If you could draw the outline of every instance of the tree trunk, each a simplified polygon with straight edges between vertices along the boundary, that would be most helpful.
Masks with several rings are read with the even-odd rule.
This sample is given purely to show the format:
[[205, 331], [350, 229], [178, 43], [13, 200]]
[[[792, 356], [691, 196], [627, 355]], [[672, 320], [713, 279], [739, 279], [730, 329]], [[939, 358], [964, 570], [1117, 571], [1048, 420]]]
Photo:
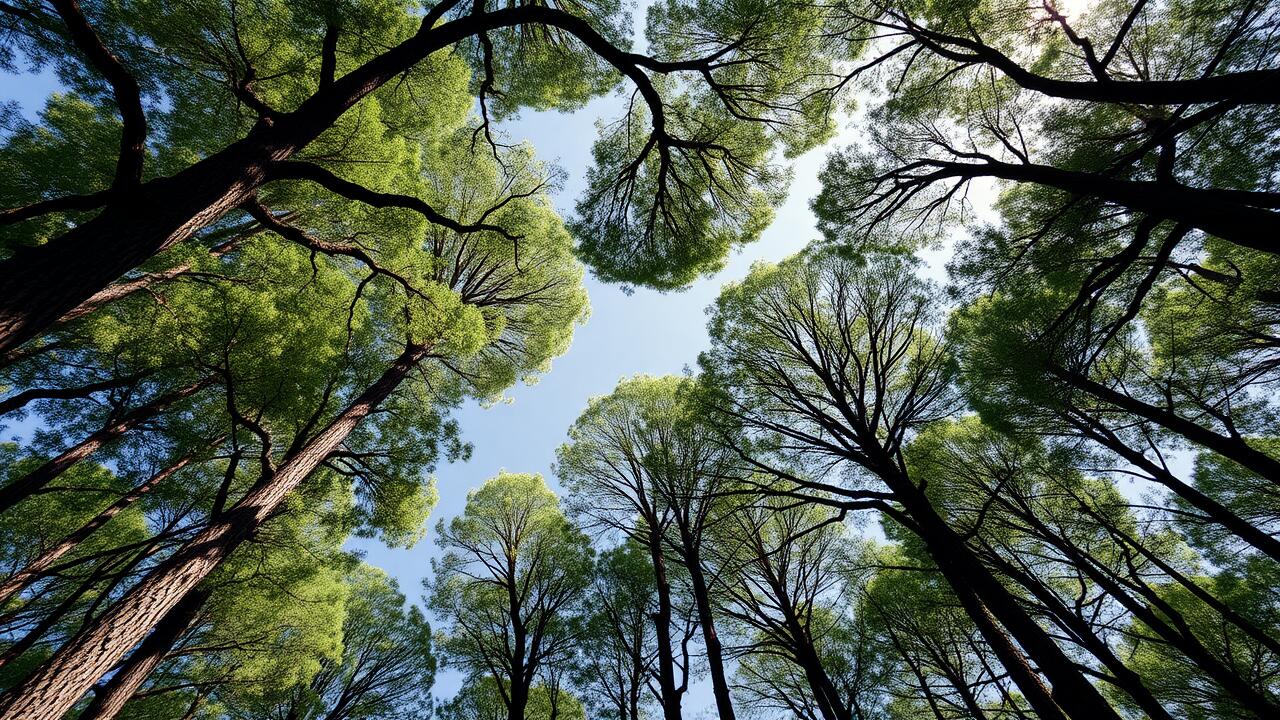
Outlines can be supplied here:
[[1081, 646], [1096, 658], [1111, 673], [1114, 685], [1125, 691], [1151, 720], [1173, 720], [1143, 681], [1140, 675], [1125, 665], [1106, 642], [1096, 634], [1090, 624], [1067, 607], [1048, 586], [1012, 563], [998, 556], [992, 551], [992, 560], [1000, 571], [1012, 579], [1036, 597], [1058, 621], [1076, 635]]
[[671, 633], [672, 609], [670, 584], [667, 574], [661, 545], [663, 540], [656, 531], [651, 531], [649, 540], [647, 544], [654, 570], [657, 601], [657, 611], [653, 617], [656, 632], [659, 693], [664, 720], [681, 720], [682, 693], [677, 691], [674, 672], [674, 653], [671, 643]]
[[160, 396], [149, 403], [129, 411], [93, 433], [82, 441], [24, 476], [0, 488], [0, 512], [6, 511], [35, 493], [75, 464], [92, 454], [109, 442], [118, 438], [130, 429], [162, 412], [175, 403], [192, 395], [213, 382], [210, 376], [178, 390]]
[[1146, 472], [1150, 479], [1168, 489], [1190, 505], [1208, 516], [1210, 520], [1216, 523], [1277, 562], [1280, 562], [1280, 541], [1234, 513], [1229, 509], [1172, 474], [1123, 442], [1109, 428], [1088, 419], [1073, 420], [1071, 424], [1098, 443], [1114, 452], [1130, 463]]
[[1136, 598], [1127, 591], [1108, 569], [1104, 569], [1075, 545], [1051, 532], [1042, 522], [1030, 515], [1025, 518], [1038, 530], [1044, 540], [1063, 552], [1071, 562], [1110, 596], [1164, 641], [1180, 652], [1244, 706], [1261, 717], [1280, 717], [1280, 707], [1261, 691], [1248, 683], [1234, 668], [1219, 660], [1196, 636], [1179, 613], [1165, 602], [1161, 596], [1138, 578], [1134, 584], [1143, 599]]
[[[904, 474], [887, 470], [880, 475], [894, 492], [916, 525], [915, 529], [935, 563], [956, 592], [962, 604], [1041, 718], [1061, 717], [1064, 712], [1077, 720], [1120, 720], [1119, 715], [1074, 665], [1052, 638], [1025, 611], [1014, 596], [996, 579], [937, 512], [924, 495]], [[1027, 662], [1028, 656], [1052, 686], [1051, 696], [1043, 697], [1044, 687]], [[1023, 651], [1014, 647], [1007, 636], [996, 627], [996, 621], [1007, 630]]]
[[284, 500], [319, 464], [343, 443], [347, 436], [399, 386], [430, 348], [411, 344], [393, 364], [322, 431], [284, 462], [269, 480], [252, 489], [244, 498], [144, 578], [111, 609], [74, 638], [20, 684], [0, 698], [0, 720], [57, 720], [161, 619], [233, 551], [279, 509]]
[[1269, 482], [1280, 485], [1280, 460], [1252, 446], [1242, 437], [1233, 437], [1219, 434], [1179, 415], [1174, 411], [1155, 406], [1109, 387], [1077, 372], [1072, 372], [1052, 365], [1047, 368], [1051, 374], [1068, 385], [1136, 416], [1157, 424], [1164, 428], [1241, 465]]
[[77, 720], [113, 720], [150, 674], [197, 621], [200, 611], [211, 593], [206, 589], [199, 588], [190, 592], [168, 612], [152, 632], [104, 687], [99, 691]]
[[39, 578], [41, 573], [47, 569], [68, 552], [98, 529], [149, 492], [162, 482], [189, 464], [194, 456], [189, 454], [151, 477], [130, 491], [76, 530], [63, 538], [48, 549], [25, 567], [13, 574], [0, 585], [0, 605]]
[[685, 555], [693, 593], [702, 631], [718, 714], [719, 720], [734, 720], [735, 716], [723, 663], [723, 649], [716, 630], [708, 588], [699, 555], [688, 533], [682, 528], [682, 540], [685, 544]]

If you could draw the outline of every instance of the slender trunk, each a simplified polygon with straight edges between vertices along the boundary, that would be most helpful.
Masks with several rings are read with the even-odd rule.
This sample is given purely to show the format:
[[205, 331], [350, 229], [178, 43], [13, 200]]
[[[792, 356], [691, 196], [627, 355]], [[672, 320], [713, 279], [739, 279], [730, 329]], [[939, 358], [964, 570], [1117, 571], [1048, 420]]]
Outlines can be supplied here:
[[1005, 574], [1027, 590], [1044, 605], [1051, 614], [1074, 635], [1081, 646], [1096, 658], [1112, 675], [1112, 683], [1128, 694], [1151, 720], [1174, 720], [1143, 681], [1140, 675], [1128, 667], [1115, 654], [1108, 643], [1095, 633], [1089, 623], [1068, 608], [1051, 589], [1037, 578], [992, 552], [990, 560]]
[[529, 698], [529, 691], [522, 679], [521, 681], [514, 682], [510, 690], [510, 705], [508, 709], [508, 720], [526, 720], [525, 715], [528, 706]]
[[686, 566], [690, 574], [690, 580], [701, 627], [719, 720], [734, 720], [735, 716], [724, 667], [722, 646], [717, 633], [707, 584], [699, 555], [689, 533], [682, 527], [682, 540], [685, 545]]
[[1158, 594], [1139, 579], [1135, 581], [1136, 589], [1142, 596], [1142, 601], [1131, 595], [1119, 581], [1073, 544], [1053, 533], [1036, 518], [1028, 516], [1027, 520], [1041, 533], [1043, 539], [1059, 549], [1088, 577], [1160, 638], [1182, 654], [1247, 708], [1261, 717], [1275, 717], [1280, 715], [1280, 707], [1256, 687], [1251, 685], [1232, 668], [1215, 657], [1193, 633], [1183, 617]]
[[674, 669], [674, 651], [671, 644], [672, 605], [670, 584], [666, 569], [666, 560], [662, 551], [662, 539], [657, 530], [652, 530], [647, 544], [654, 571], [658, 609], [653, 617], [658, 654], [658, 683], [664, 720], [681, 720], [682, 693], [676, 687]]
[[526, 665], [528, 636], [521, 615], [521, 600], [517, 593], [517, 583], [516, 560], [518, 548], [509, 546], [507, 554], [507, 575], [505, 579], [508, 598], [508, 617], [513, 638], [510, 661], [510, 678], [511, 686], [509, 692], [508, 720], [525, 720], [525, 712], [529, 701], [530, 689], [532, 682], [532, 669]]
[[1048, 370], [1054, 376], [1072, 387], [1087, 393], [1103, 401], [1143, 419], [1147, 420], [1237, 463], [1272, 483], [1280, 484], [1280, 460], [1250, 445], [1243, 437], [1221, 435], [1179, 415], [1172, 410], [1155, 406], [1111, 388], [1084, 375], [1051, 365]]
[[97, 530], [152, 490], [159, 484], [189, 464], [194, 455], [187, 455], [149, 478], [121, 497], [79, 528], [66, 536], [46, 550], [36, 559], [0, 584], [0, 605], [25, 588], [69, 551]]
[[210, 592], [199, 588], [190, 592], [164, 616], [155, 629], [132, 654], [106, 685], [99, 691], [77, 720], [113, 720], [146, 679], [164, 659], [176, 644], [195, 624]]
[[[958, 598], [1041, 718], [1061, 717], [1064, 712], [1077, 720], [1111, 719], [1119, 720], [1119, 716], [1049, 635], [1022, 607], [1017, 600], [990, 572], [937, 512], [924, 495], [905, 475], [891, 471], [880, 473], [916, 524], [916, 530], [931, 557], [957, 593]], [[1027, 662], [1028, 656], [1052, 686], [1051, 695], [1044, 697], [1045, 688]], [[995, 622], [1007, 629], [1023, 652], [1016, 649], [996, 626]]]
[[1142, 470], [1155, 482], [1160, 484], [1239, 538], [1276, 561], [1280, 563], [1280, 541], [1268, 534], [1203, 493], [1178, 478], [1120, 440], [1109, 428], [1088, 420], [1071, 420], [1072, 424], [1088, 436]]
[[194, 394], [211, 383], [213, 378], [205, 378], [188, 386], [161, 396], [149, 403], [129, 411], [93, 433], [82, 441], [24, 476], [0, 488], [0, 512], [7, 511], [21, 501], [33, 495], [64, 472], [108, 443], [118, 438], [131, 429], [169, 408], [173, 404]]
[[792, 649], [795, 660], [804, 673], [814, 698], [818, 705], [824, 720], [852, 720], [852, 714], [840, 698], [840, 694], [828, 675], [814, 647], [805, 635], [796, 637], [796, 644]]
[[270, 479], [254, 488], [232, 508], [145, 577], [109, 611], [75, 637], [23, 682], [0, 697], [0, 720], [57, 720], [191, 590], [279, 509], [285, 498], [323, 462], [371, 412], [393, 392], [428, 352], [427, 346], [410, 345], [387, 370], [322, 431], [284, 462]]

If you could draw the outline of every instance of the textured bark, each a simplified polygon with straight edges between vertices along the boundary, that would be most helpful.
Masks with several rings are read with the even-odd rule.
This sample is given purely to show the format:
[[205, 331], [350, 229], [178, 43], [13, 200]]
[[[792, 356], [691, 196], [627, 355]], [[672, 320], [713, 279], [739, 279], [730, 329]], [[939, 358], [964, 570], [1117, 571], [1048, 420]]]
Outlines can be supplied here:
[[176, 403], [196, 393], [210, 384], [213, 378], [206, 378], [161, 396], [149, 403], [134, 409], [120, 416], [72, 447], [23, 476], [0, 488], [0, 512], [6, 511], [37, 492], [68, 469], [139, 424], [154, 417]]
[[396, 389], [428, 351], [426, 346], [412, 345], [371, 385], [318, 434], [287, 459], [269, 479], [255, 487], [235, 505], [144, 578], [111, 609], [74, 638], [20, 684], [0, 698], [0, 720], [57, 720], [221, 562], [280, 508], [285, 498], [343, 443], [347, 436]]
[[146, 679], [165, 658], [175, 645], [197, 622], [200, 612], [210, 593], [203, 589], [197, 589], [188, 593], [163, 619], [104, 687], [99, 690], [77, 720], [111, 720], [116, 717]]
[[42, 572], [49, 568], [69, 551], [124, 510], [140, 499], [162, 482], [189, 464], [194, 456], [188, 455], [152, 476], [131, 490], [76, 530], [63, 538], [43, 552], [40, 556], [12, 575], [0, 584], [0, 605], [25, 588], [40, 577]]

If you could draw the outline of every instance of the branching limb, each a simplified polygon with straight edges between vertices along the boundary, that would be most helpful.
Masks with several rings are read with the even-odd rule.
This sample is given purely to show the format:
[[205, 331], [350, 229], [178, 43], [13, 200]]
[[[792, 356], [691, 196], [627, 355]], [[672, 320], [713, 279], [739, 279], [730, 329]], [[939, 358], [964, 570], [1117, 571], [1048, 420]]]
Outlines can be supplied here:
[[50, 0], [65, 24], [73, 43], [87, 58], [91, 64], [110, 84], [123, 121], [120, 149], [113, 188], [124, 189], [138, 185], [141, 181], [147, 132], [146, 117], [142, 106], [140, 86], [137, 81], [116, 56], [106, 47], [87, 21], [76, 0]]

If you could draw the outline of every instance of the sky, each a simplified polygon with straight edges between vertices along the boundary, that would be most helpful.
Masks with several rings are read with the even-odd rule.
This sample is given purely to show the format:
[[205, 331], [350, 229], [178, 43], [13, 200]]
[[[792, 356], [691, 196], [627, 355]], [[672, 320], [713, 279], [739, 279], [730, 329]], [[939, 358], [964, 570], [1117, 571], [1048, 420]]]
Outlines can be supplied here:
[[[819, 189], [817, 175], [832, 147], [854, 141], [859, 131], [846, 123], [835, 142], [791, 161], [794, 175], [787, 200], [777, 209], [775, 220], [758, 241], [733, 254], [723, 270], [679, 292], [664, 293], [638, 288], [629, 294], [618, 287], [587, 278], [592, 310], [589, 320], [577, 330], [571, 348], [535, 386], [518, 386], [509, 391], [510, 402], [484, 408], [472, 402], [456, 413], [465, 439], [474, 446], [470, 461], [440, 466], [435, 473], [440, 498], [429, 525], [462, 512], [467, 492], [502, 470], [542, 473], [554, 489], [560, 490], [553, 469], [555, 450], [565, 440], [567, 430], [593, 397], [610, 393], [620, 379], [638, 374], [679, 374], [696, 365], [697, 355], [709, 345], [705, 311], [725, 284], [743, 278], [755, 262], [776, 262], [794, 253], [819, 236], [809, 204]], [[619, 115], [622, 99], [610, 95], [572, 113], [526, 112], [501, 127], [509, 139], [530, 141], [541, 159], [556, 163], [568, 177], [554, 198], [563, 215], [570, 218], [574, 201], [582, 192], [597, 120]], [[351, 547], [398, 579], [402, 592], [421, 605], [422, 580], [430, 575], [430, 560], [439, 554], [431, 532], [412, 549], [387, 549], [375, 541], [352, 541]], [[56, 79], [47, 74], [0, 75], [0, 100], [16, 104], [33, 121], [48, 94], [57, 89]], [[689, 717], [714, 716], [710, 694], [705, 681], [692, 688], [685, 704]], [[941, 280], [947, 252], [940, 250], [927, 255], [923, 273]], [[457, 673], [441, 673], [434, 692], [441, 697], [450, 697], [461, 682]], [[5, 434], [22, 433], [22, 427], [9, 427]]]

